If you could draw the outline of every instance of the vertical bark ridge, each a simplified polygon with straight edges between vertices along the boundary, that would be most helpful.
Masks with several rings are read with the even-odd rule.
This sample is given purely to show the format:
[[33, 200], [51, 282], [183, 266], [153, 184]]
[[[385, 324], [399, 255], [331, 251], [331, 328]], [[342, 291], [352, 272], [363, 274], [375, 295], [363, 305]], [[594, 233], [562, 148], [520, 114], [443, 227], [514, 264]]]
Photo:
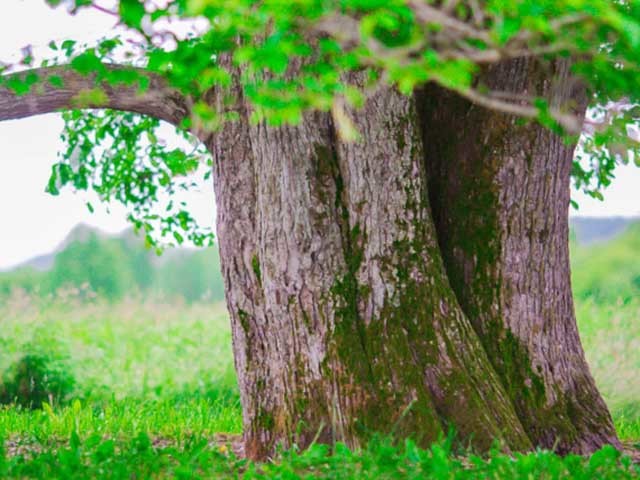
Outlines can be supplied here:
[[[268, 324], [266, 329], [271, 341], [267, 357], [270, 367], [270, 384], [279, 386], [272, 393], [276, 435], [298, 431], [295, 442], [305, 447], [317, 436], [319, 441], [331, 442], [349, 439], [344, 423], [347, 395], [333, 395], [340, 401], [328, 402], [327, 393], [335, 391], [327, 372], [336, 370], [337, 366], [328, 363], [327, 349], [335, 322], [337, 305], [331, 293], [335, 280], [345, 274], [344, 247], [335, 205], [337, 189], [324, 153], [331, 149], [331, 135], [327, 114], [314, 114], [305, 118], [300, 125], [275, 128], [260, 124], [251, 129], [252, 144], [261, 174], [258, 186], [258, 248]], [[358, 341], [351, 341], [352, 348], [358, 352]]]
[[[257, 237], [256, 232], [257, 181], [255, 159], [251, 148], [248, 124], [243, 122], [226, 125], [224, 130], [215, 134], [201, 135], [213, 156], [214, 183], [217, 211], [217, 236], [220, 253], [222, 272], [225, 284], [225, 295], [231, 321], [235, 368], [238, 378], [243, 415], [243, 428], [248, 454], [259, 454], [261, 441], [268, 440], [254, 430], [257, 423], [255, 416], [262, 409], [254, 407], [254, 402], [262, 401], [262, 391], [268, 387], [261, 375], [270, 339], [266, 337], [264, 329], [255, 327], [265, 322], [265, 307], [260, 276], [256, 268]], [[212, 100], [219, 109], [225, 108], [223, 98], [217, 97]], [[242, 111], [243, 107], [240, 101], [236, 108]], [[239, 89], [236, 94], [242, 99]]]
[[513, 448], [526, 448], [529, 442], [469, 322], [462, 312], [446, 278], [436, 239], [435, 229], [430, 214], [422, 142], [417, 124], [417, 114], [413, 100], [391, 90], [385, 90], [369, 100], [363, 109], [352, 113], [355, 124], [363, 138], [359, 143], [339, 143], [338, 154], [344, 178], [350, 230], [359, 232], [360, 256], [356, 272], [359, 293], [357, 310], [365, 325], [365, 344], [376, 378], [389, 382], [390, 392], [395, 392], [396, 409], [411, 405], [403, 422], [399, 419], [396, 429], [415, 437], [420, 408], [434, 409], [445, 426], [453, 426], [463, 438], [473, 438], [476, 445], [486, 448], [496, 438], [502, 438]]
[[[610, 415], [596, 388], [585, 361], [575, 321], [569, 270], [568, 235], [569, 178], [574, 147], [539, 125], [523, 125], [517, 119], [474, 106], [454, 95], [430, 86], [419, 97], [426, 149], [426, 161], [430, 178], [431, 198], [439, 241], [450, 280], [462, 307], [471, 320], [529, 435], [534, 444], [564, 452], [588, 453], [607, 443], [618, 444]], [[486, 74], [484, 79], [493, 89], [527, 95], [543, 90], [555, 105], [571, 102], [578, 112], [584, 112], [584, 95], [571, 78], [567, 62], [545, 67], [528, 60], [517, 60], [502, 65]]]
[[[348, 278], [347, 255], [343, 242], [344, 212], [341, 206], [340, 177], [335, 160], [333, 135], [328, 114], [310, 114], [297, 126], [269, 127], [263, 123], [251, 125], [250, 108], [239, 87], [235, 93], [237, 105], [229, 106], [221, 95], [214, 100], [217, 109], [234, 108], [240, 113], [240, 120], [217, 133], [209, 141], [216, 163], [214, 172], [218, 210], [218, 234], [234, 341], [234, 348], [243, 408], [244, 435], [247, 454], [256, 459], [273, 454], [278, 444], [307, 446], [314, 440], [330, 443], [341, 440], [357, 446], [358, 435], [353, 431], [353, 413], [372, 393], [368, 388], [371, 382], [360, 340], [351, 335], [355, 322], [339, 334], [335, 332], [335, 316], [351, 309], [335, 291], [338, 279]], [[338, 335], [357, 361], [348, 369], [341, 364], [339, 357], [328, 355]]]

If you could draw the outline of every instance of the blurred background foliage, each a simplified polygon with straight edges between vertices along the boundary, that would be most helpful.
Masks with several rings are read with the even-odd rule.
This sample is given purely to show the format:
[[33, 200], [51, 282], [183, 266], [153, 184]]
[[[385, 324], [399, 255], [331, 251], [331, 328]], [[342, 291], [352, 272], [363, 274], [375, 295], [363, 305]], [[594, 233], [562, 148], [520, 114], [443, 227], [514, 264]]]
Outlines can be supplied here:
[[144, 246], [144, 241], [134, 235], [132, 231], [127, 231], [118, 236], [109, 236], [84, 225], [79, 225], [69, 235], [58, 249], [51, 254], [37, 257], [10, 271], [0, 273], [0, 299], [7, 298], [17, 291], [43, 299], [55, 299], [73, 297], [88, 300], [95, 298], [115, 302], [128, 297], [145, 296], [179, 299], [190, 303], [198, 301], [220, 301], [224, 299], [224, 292], [217, 247], [194, 249], [181, 248], [167, 251], [161, 256]]
[[571, 238], [572, 281], [579, 331], [592, 374], [611, 410], [621, 435], [631, 423], [635, 423], [634, 431], [640, 431], [640, 221], [630, 221], [617, 218], [574, 221]]
[[577, 234], [572, 237], [572, 277], [574, 296], [577, 300], [611, 304], [625, 304], [640, 298], [640, 221], [629, 224], [620, 234], [607, 241], [597, 241], [580, 244]]

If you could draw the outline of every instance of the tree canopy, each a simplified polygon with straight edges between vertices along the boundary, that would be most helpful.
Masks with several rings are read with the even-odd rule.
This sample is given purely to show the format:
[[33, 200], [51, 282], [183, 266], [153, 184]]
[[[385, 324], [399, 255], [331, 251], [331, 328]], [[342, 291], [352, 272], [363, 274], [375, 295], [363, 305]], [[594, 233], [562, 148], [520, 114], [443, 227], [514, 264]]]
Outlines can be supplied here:
[[[35, 69], [32, 50], [25, 47], [20, 65], [3, 64], [0, 88], [0, 118], [15, 118], [35, 113], [15, 108], [15, 96], [31, 96], [22, 109], [35, 109], [37, 114], [66, 108], [63, 138], [68, 145], [53, 169], [48, 189], [53, 194], [66, 184], [82, 190], [93, 189], [105, 200], [115, 200], [130, 207], [133, 225], [145, 231], [150, 242], [167, 235], [180, 244], [186, 237], [198, 245], [211, 241], [211, 232], [197, 224], [183, 205], [164, 202], [161, 214], [155, 206], [173, 192], [191, 186], [185, 176], [211, 161], [194, 139], [192, 152], [167, 146], [157, 136], [161, 118], [200, 138], [239, 118], [234, 106], [239, 95], [250, 103], [252, 120], [276, 125], [300, 122], [305, 112], [312, 110], [330, 111], [343, 139], [358, 141], [358, 132], [349, 114], [384, 85], [393, 85], [406, 95], [432, 81], [478, 104], [520, 116], [525, 121], [537, 121], [571, 139], [582, 133], [581, 149], [574, 163], [573, 176], [576, 186], [598, 198], [610, 182], [617, 162], [640, 161], [637, 122], [640, 111], [640, 2], [633, 0], [491, 0], [487, 1], [359, 0], [200, 0], [151, 1], [125, 0], [110, 3], [90, 0], [46, 0], [52, 7], [68, 9], [72, 13], [89, 7], [117, 17], [127, 32], [92, 45], [81, 45], [72, 39], [49, 45], [52, 55]], [[576, 86], [586, 86], [591, 108], [583, 125], [578, 105], [558, 103], [553, 94], [531, 91], [501, 92], [482, 82], [482, 72], [494, 64], [516, 57], [534, 57], [545, 63], [571, 60]], [[230, 68], [241, 70], [241, 90], [232, 89]], [[210, 103], [212, 89], [227, 92], [223, 105]]]

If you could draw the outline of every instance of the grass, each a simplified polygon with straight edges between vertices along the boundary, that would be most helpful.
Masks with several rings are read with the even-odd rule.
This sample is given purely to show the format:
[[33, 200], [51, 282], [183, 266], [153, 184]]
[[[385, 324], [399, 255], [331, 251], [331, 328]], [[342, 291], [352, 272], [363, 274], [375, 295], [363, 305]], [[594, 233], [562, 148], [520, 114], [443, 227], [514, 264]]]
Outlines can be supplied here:
[[640, 222], [629, 226], [624, 233], [608, 242], [585, 246], [573, 244], [571, 249], [572, 271], [572, 282], [579, 330], [589, 365], [598, 386], [611, 410], [620, 437], [627, 440], [640, 440], [640, 254]]
[[[537, 452], [512, 458], [496, 451], [484, 459], [465, 452], [454, 452], [446, 440], [424, 451], [409, 442], [399, 446], [381, 438], [355, 453], [340, 445], [332, 452], [319, 445], [305, 452], [283, 452], [278, 462], [256, 465], [237, 458], [218, 433], [238, 434], [241, 430], [241, 415], [232, 360], [228, 319], [223, 306], [131, 302], [83, 304], [70, 299], [47, 304], [22, 296], [15, 296], [0, 309], [3, 328], [0, 334], [0, 372], [7, 369], [30, 351], [46, 352], [74, 378], [73, 390], [65, 397], [36, 410], [11, 406], [0, 408], [0, 438], [7, 452], [0, 456], [0, 478], [213, 478], [356, 478], [519, 479], [640, 478], [640, 470], [609, 448], [588, 459], [577, 457], [560, 458], [549, 452]], [[622, 438], [640, 440], [640, 420], [637, 415], [638, 386], [634, 376], [638, 366], [637, 332], [640, 303], [606, 307], [592, 302], [580, 302], [578, 310], [583, 340], [594, 374], [615, 415], [617, 427]]]
[[42, 410], [30, 410], [7, 407], [0, 408], [0, 431], [5, 437], [15, 437], [44, 445], [48, 443], [55, 443], [61, 439], [69, 439], [74, 432], [83, 438], [98, 435], [105, 437], [131, 439], [143, 431], [156, 438], [178, 441], [195, 436], [212, 437], [217, 433], [238, 433], [241, 427], [238, 406], [222, 401], [213, 401], [203, 398], [173, 401], [173, 399], [155, 400], [131, 399], [107, 402], [103, 404], [82, 404], [79, 400], [70, 405], [53, 409], [47, 406]]
[[548, 451], [538, 451], [524, 455], [508, 456], [495, 451], [486, 457], [456, 454], [445, 440], [426, 450], [420, 449], [408, 441], [399, 447], [386, 440], [373, 441], [364, 449], [354, 452], [339, 443], [331, 452], [325, 445], [315, 445], [303, 452], [291, 451], [282, 453], [278, 461], [261, 464], [255, 464], [239, 459], [219, 448], [214, 448], [204, 439], [193, 438], [169, 447], [155, 447], [147, 435], [141, 434], [127, 442], [118, 444], [110, 440], [92, 437], [83, 441], [74, 436], [67, 445], [57, 449], [46, 450], [34, 455], [9, 458], [0, 454], [0, 477], [5, 478], [111, 478], [115, 479], [148, 478], [178, 478], [257, 479], [417, 479], [466, 480], [507, 479], [511, 480], [556, 479], [589, 480], [594, 479], [619, 480], [640, 478], [640, 469], [611, 447], [604, 448], [588, 459], [573, 455], [562, 458]]
[[132, 438], [141, 431], [153, 436], [179, 440], [192, 435], [206, 436], [221, 432], [238, 433], [241, 429], [241, 415], [232, 358], [230, 333], [226, 313], [222, 306], [169, 304], [125, 302], [114, 305], [105, 303], [91, 305], [62, 302], [51, 304], [44, 308], [36, 301], [30, 301], [26, 298], [15, 298], [0, 309], [3, 327], [0, 333], [0, 372], [7, 369], [31, 350], [45, 351], [58, 363], [63, 363], [75, 380], [72, 393], [46, 410], [6, 408], [0, 410], [0, 437], [25, 436], [43, 443], [60, 438], [69, 438], [73, 430], [82, 437], [98, 434], [115, 438]]
[[601, 392], [611, 411], [619, 434], [622, 439], [631, 440], [640, 439], [640, 299], [614, 305], [598, 304], [591, 300], [577, 302], [577, 317], [583, 345], [592, 373]]
[[[376, 439], [356, 453], [339, 444], [332, 452], [319, 444], [304, 452], [283, 451], [277, 462], [256, 465], [236, 457], [230, 442], [241, 430], [241, 413], [231, 350], [231, 338], [226, 311], [222, 305], [166, 303], [159, 300], [81, 303], [71, 297], [40, 301], [17, 293], [0, 306], [0, 371], [6, 384], [17, 371], [27, 355], [35, 355], [44, 362], [49, 380], [59, 371], [67, 388], [58, 398], [52, 395], [41, 410], [10, 406], [0, 407], [0, 478], [280, 478], [390, 479], [411, 478], [457, 479], [640, 479], [640, 468], [609, 447], [588, 458], [573, 456], [562, 458], [544, 450], [511, 457], [495, 451], [483, 459], [468, 452], [454, 451], [446, 438], [424, 451], [409, 442], [397, 446], [385, 439]], [[595, 251], [585, 248], [574, 248], [574, 281], [578, 321], [583, 344], [594, 376], [612, 412], [621, 439], [640, 442], [640, 296], [622, 273], [620, 260], [589, 262]], [[618, 250], [635, 251], [622, 239], [615, 244]], [[605, 268], [615, 264], [616, 276]], [[17, 393], [25, 386], [17, 382]], [[615, 289], [606, 284], [610, 277]]]

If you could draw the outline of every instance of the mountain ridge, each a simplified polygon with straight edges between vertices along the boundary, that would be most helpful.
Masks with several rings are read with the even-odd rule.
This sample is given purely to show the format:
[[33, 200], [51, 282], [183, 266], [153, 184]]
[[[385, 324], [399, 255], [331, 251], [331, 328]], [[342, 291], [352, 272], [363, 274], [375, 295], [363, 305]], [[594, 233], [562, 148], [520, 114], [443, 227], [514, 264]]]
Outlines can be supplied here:
[[[45, 272], [49, 270], [53, 267], [56, 255], [62, 252], [70, 245], [75, 242], [85, 242], [93, 235], [97, 236], [100, 240], [106, 239], [123, 240], [128, 243], [136, 243], [143, 244], [144, 240], [135, 233], [132, 227], [128, 228], [117, 233], [110, 233], [85, 223], [79, 223], [72, 228], [64, 239], [54, 248], [50, 252], [38, 255], [28, 259], [16, 265], [6, 268], [0, 268], [0, 272], [6, 273], [22, 269], [33, 269], [40, 272]], [[168, 247], [160, 258], [164, 259], [171, 258], [176, 255], [184, 252], [195, 251], [199, 249], [189, 246], [182, 246], [178, 247]]]
[[[605, 242], [614, 238], [623, 233], [629, 225], [640, 221], [640, 217], [630, 217], [616, 216], [606, 217], [572, 216], [570, 220], [570, 226], [573, 238], [581, 245], [587, 245], [600, 242]], [[0, 270], [7, 272], [27, 268], [31, 268], [38, 271], [47, 271], [53, 267], [55, 256], [66, 248], [72, 243], [79, 241], [85, 241], [92, 235], [96, 235], [101, 239], [110, 238], [144, 242], [141, 238], [136, 235], [132, 228], [126, 229], [119, 233], [112, 234], [84, 223], [78, 223], [69, 233], [51, 252], [36, 256], [10, 268]], [[185, 246], [168, 248], [162, 256], [165, 258], [191, 251], [198, 250], [192, 247]]]

